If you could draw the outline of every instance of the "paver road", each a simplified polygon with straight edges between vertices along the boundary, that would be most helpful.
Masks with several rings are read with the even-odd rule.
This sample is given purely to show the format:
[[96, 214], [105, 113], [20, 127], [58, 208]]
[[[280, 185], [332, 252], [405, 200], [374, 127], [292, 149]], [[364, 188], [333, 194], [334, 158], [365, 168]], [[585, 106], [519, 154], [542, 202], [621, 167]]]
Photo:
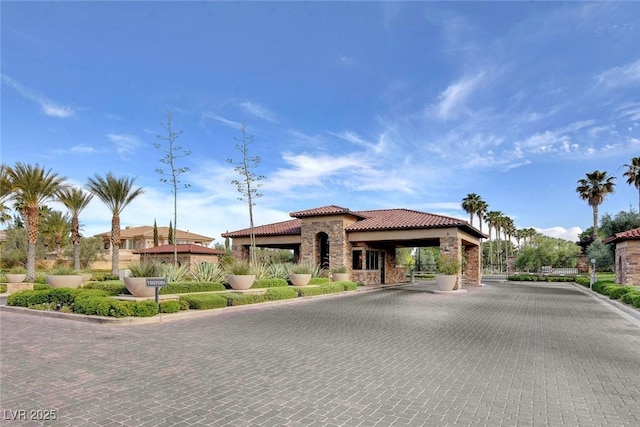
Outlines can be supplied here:
[[[106, 426], [387, 426], [395, 425], [456, 426], [640, 426], [640, 327], [571, 285], [492, 284], [458, 296], [429, 294], [423, 284], [251, 309], [214, 316], [153, 325], [109, 326], [1, 312], [1, 405], [3, 423], [15, 425]], [[56, 421], [8, 421], [26, 410], [26, 417], [44, 415], [35, 411], [56, 410]]]

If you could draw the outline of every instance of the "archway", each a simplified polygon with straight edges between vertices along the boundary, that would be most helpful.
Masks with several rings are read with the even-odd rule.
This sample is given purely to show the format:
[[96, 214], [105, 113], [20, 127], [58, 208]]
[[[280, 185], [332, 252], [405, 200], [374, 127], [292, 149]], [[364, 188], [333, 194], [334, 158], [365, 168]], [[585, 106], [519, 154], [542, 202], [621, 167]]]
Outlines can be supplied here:
[[322, 267], [320, 268], [329, 268], [330, 264], [330, 240], [328, 234], [324, 232], [319, 232], [316, 236], [316, 240], [317, 256], [316, 263]]

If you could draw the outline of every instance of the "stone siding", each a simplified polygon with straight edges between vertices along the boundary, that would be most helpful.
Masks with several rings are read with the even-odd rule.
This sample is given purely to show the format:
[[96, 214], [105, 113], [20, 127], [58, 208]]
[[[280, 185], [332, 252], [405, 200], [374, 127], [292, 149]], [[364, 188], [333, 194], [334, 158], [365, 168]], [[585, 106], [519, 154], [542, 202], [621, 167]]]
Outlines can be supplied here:
[[640, 240], [630, 240], [617, 243], [615, 253], [616, 258], [615, 262], [616, 270], [616, 282], [625, 285], [640, 285]]

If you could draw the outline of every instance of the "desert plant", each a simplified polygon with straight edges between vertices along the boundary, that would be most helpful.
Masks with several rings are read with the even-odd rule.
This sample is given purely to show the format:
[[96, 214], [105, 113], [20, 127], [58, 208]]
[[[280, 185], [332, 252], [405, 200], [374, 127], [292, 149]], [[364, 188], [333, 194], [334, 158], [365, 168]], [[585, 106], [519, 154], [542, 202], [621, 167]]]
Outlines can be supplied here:
[[305, 262], [301, 262], [297, 264], [292, 265], [290, 269], [290, 273], [297, 274], [312, 274], [312, 276], [317, 277], [319, 276], [317, 275], [314, 276], [314, 272], [317, 272], [318, 269], [316, 265], [310, 262], [306, 261]]
[[456, 256], [451, 256], [441, 255], [438, 259], [438, 273], [445, 275], [456, 275], [460, 270], [460, 262]]
[[289, 263], [277, 263], [269, 265], [269, 277], [273, 278], [286, 279], [289, 273], [290, 269], [293, 264]]
[[189, 273], [190, 277], [195, 281], [200, 282], [211, 282], [222, 283], [224, 280], [225, 272], [217, 264], [213, 264], [208, 262], [204, 262], [199, 264], [192, 267]]
[[130, 274], [131, 277], [161, 277], [164, 269], [162, 264], [156, 261], [146, 260], [148, 261], [141, 261], [140, 263], [134, 264], [129, 266]]
[[347, 273], [347, 267], [344, 265], [336, 265], [331, 267], [330, 268], [330, 272], [333, 273]]
[[251, 263], [251, 269], [252, 273], [250, 274], [255, 274], [256, 276], [256, 280], [266, 279], [270, 277], [270, 272], [268, 264], [261, 262], [256, 261], [256, 262]]
[[185, 264], [186, 265], [179, 266], [171, 264], [163, 264], [162, 272], [161, 276], [166, 277], [169, 283], [183, 281], [187, 276], [189, 272], [189, 265]]
[[232, 275], [248, 275], [253, 274], [251, 266], [248, 261], [242, 260], [235, 260], [226, 266], [226, 273]]
[[78, 272], [71, 267], [64, 265], [58, 265], [51, 269], [49, 274], [54, 275], [75, 275], [79, 274]]

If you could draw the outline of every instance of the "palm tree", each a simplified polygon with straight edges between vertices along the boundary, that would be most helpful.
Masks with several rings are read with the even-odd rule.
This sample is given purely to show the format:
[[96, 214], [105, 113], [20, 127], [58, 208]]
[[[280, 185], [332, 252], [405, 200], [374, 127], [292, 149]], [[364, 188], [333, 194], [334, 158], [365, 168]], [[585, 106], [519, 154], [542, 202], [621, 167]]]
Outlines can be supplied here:
[[59, 191], [57, 195], [59, 201], [64, 204], [71, 214], [71, 235], [73, 247], [73, 261], [74, 269], [77, 270], [81, 269], [80, 262], [80, 230], [79, 215], [81, 211], [85, 209], [93, 197], [93, 194], [87, 193], [81, 189], [76, 187], [71, 188], [67, 187]]
[[470, 223], [473, 227], [473, 219], [476, 214], [480, 208], [480, 202], [482, 202], [481, 198], [478, 194], [474, 193], [470, 193], [463, 199], [461, 205], [462, 209], [470, 215]]
[[109, 208], [112, 214], [112, 224], [110, 240], [112, 251], [112, 275], [118, 275], [119, 259], [119, 246], [121, 241], [120, 216], [125, 207], [132, 202], [135, 198], [144, 193], [143, 189], [139, 187], [134, 190], [133, 186], [136, 178], [117, 178], [112, 172], [109, 172], [103, 177], [97, 174], [92, 178], [88, 179], [87, 188]]
[[633, 157], [631, 163], [632, 164], [628, 164], [622, 165], [627, 168], [627, 169], [622, 176], [627, 177], [627, 184], [635, 186], [638, 190], [639, 200], [639, 213], [640, 211], [640, 157]]
[[27, 280], [32, 282], [35, 278], [35, 269], [36, 247], [38, 236], [38, 226], [41, 206], [53, 199], [57, 191], [64, 186], [65, 178], [38, 165], [29, 165], [18, 162], [12, 167], [6, 167], [7, 178], [11, 189], [10, 198], [24, 206], [24, 216], [26, 220], [26, 226], [28, 239], [27, 254]]
[[578, 185], [576, 191], [581, 199], [586, 200], [593, 210], [593, 231], [592, 236], [594, 241], [598, 239], [598, 208], [600, 204], [602, 204], [607, 194], [613, 193], [615, 186], [615, 177], [609, 176], [606, 171], [595, 170], [594, 172], [586, 174], [586, 178], [578, 180]]
[[479, 221], [479, 223], [480, 231], [483, 232], [483, 220], [486, 215], [488, 211], [488, 203], [483, 200], [480, 200], [478, 205], [478, 209], [476, 213], [478, 217]]
[[60, 259], [62, 255], [62, 247], [70, 233], [70, 229], [71, 217], [67, 214], [63, 214], [58, 211], [47, 210], [41, 217], [41, 232], [44, 238], [46, 248], [53, 247], [56, 259]]
[[488, 226], [489, 232], [489, 263], [493, 272], [493, 248], [491, 236], [491, 232], [494, 227], [496, 230], [496, 234], [499, 234], [498, 229], [499, 231], [499, 222], [501, 215], [502, 217], [502, 212], [498, 211], [489, 211], [486, 215], [486, 221]]
[[4, 164], [0, 164], [0, 224], [4, 224], [8, 222], [11, 218], [9, 213], [9, 209], [5, 203], [10, 198], [11, 190], [11, 184], [7, 173], [8, 167]]

